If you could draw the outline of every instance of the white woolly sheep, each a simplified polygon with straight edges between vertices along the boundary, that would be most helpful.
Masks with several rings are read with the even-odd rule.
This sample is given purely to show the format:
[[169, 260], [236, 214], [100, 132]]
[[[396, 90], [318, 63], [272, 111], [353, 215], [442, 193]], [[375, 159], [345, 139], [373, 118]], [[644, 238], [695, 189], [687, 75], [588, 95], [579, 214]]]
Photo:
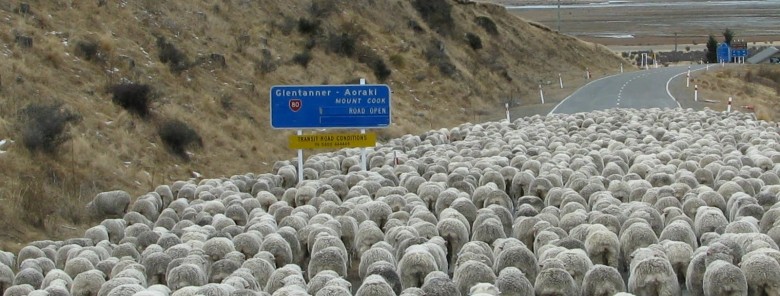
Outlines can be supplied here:
[[672, 266], [662, 251], [649, 248], [639, 248], [631, 254], [630, 273], [628, 281], [628, 292], [641, 295], [662, 295], [667, 296], [680, 295], [681, 291]]
[[204, 270], [197, 265], [193, 264], [183, 264], [168, 271], [166, 276], [168, 289], [177, 290], [186, 286], [201, 286], [206, 284], [208, 280], [207, 276]]
[[284, 286], [284, 280], [288, 277], [299, 278], [295, 281], [299, 281], [305, 283], [305, 281], [303, 278], [301, 269], [298, 265], [292, 264], [289, 264], [277, 269], [273, 272], [268, 280], [265, 291], [272, 294]]
[[87, 208], [90, 214], [94, 215], [96, 217], [117, 216], [121, 216], [126, 212], [131, 201], [131, 197], [127, 192], [119, 190], [114, 191], [104, 192], [99, 193], [87, 204]]
[[323, 270], [331, 270], [335, 271], [340, 275], [346, 277], [347, 275], [347, 259], [344, 255], [344, 249], [332, 246], [317, 251], [313, 253], [308, 266], [308, 273], [309, 277]]
[[[242, 268], [248, 269], [254, 277], [257, 283], [258, 287], [263, 288], [267, 286], [268, 280], [275, 269], [275, 267], [273, 264], [273, 258], [266, 260], [258, 258], [249, 259], [242, 264]], [[260, 253], [257, 254], [260, 255]]]
[[562, 261], [564, 265], [564, 269], [571, 275], [577, 285], [578, 286], [582, 286], [582, 282], [587, 271], [590, 270], [593, 265], [585, 251], [580, 249], [574, 249], [572, 250], [566, 250], [558, 254], [555, 258]]
[[708, 266], [704, 274], [703, 287], [704, 295], [739, 295], [748, 296], [748, 284], [745, 275], [740, 269], [740, 268], [728, 262], [721, 260], [717, 260]]
[[427, 247], [417, 245], [407, 248], [398, 263], [398, 273], [401, 278], [402, 287], [405, 289], [411, 287], [420, 287], [423, 283], [425, 276], [429, 273], [437, 270], [437, 266], [435, 258], [430, 252]]
[[425, 293], [425, 295], [432, 296], [461, 296], [460, 292], [455, 284], [449, 277], [447, 274], [439, 271], [434, 271], [436, 272], [429, 273], [424, 280], [423, 286], [421, 288]]
[[609, 296], [614, 295], [619, 292], [626, 292], [626, 286], [619, 271], [615, 267], [597, 264], [587, 271], [583, 279], [583, 282], [581, 288], [581, 296]]
[[471, 288], [473, 286], [478, 283], [494, 283], [496, 279], [496, 276], [491, 267], [484, 263], [473, 260], [469, 260], [457, 266], [454, 273], [453, 280], [460, 291], [461, 295], [467, 295]]
[[517, 296], [532, 295], [534, 292], [534, 287], [526, 276], [518, 269], [514, 267], [507, 267], [500, 271], [495, 283], [496, 288], [498, 288], [501, 294], [505, 296]]
[[625, 231], [621, 233], [620, 239], [621, 257], [627, 260], [634, 251], [640, 248], [646, 247], [650, 245], [658, 243], [658, 240], [655, 233], [648, 224], [642, 223], [635, 223], [628, 227]]
[[744, 259], [740, 264], [740, 268], [747, 281], [749, 295], [780, 295], [780, 264], [769, 256], [761, 254], [750, 256]]
[[90, 271], [83, 272], [77, 275], [73, 280], [71, 285], [70, 294], [73, 296], [92, 296], [97, 295], [99, 291], [101, 286], [105, 283], [105, 275], [101, 272], [97, 270], [88, 270]]
[[563, 262], [555, 258], [551, 259], [548, 259], [541, 263], [542, 267], [534, 283], [534, 290], [536, 295], [555, 295], [574, 296], [579, 294], [579, 289], [571, 276], [564, 268]]
[[584, 243], [587, 254], [593, 264], [602, 264], [616, 268], [620, 268], [620, 241], [616, 234], [611, 231], [604, 229], [596, 229], [594, 226], [593, 230], [588, 233]]
[[366, 278], [358, 289], [355, 295], [358, 296], [390, 296], [395, 294], [391, 287], [384, 279], [384, 278], [378, 275], [371, 275]]

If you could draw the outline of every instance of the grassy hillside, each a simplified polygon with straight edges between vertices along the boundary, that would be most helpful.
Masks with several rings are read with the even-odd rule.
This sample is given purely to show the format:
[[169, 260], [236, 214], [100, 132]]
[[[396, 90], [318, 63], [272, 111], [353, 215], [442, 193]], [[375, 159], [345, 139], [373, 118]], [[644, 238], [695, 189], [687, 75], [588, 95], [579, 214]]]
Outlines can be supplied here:
[[708, 71], [694, 77], [693, 83], [699, 85], [702, 98], [711, 100], [716, 103], [709, 103], [705, 106], [716, 110], [726, 110], [729, 96], [733, 98], [732, 109], [744, 112], [754, 112], [757, 118], [761, 120], [780, 122], [780, 68], [776, 65], [765, 64], [761, 65], [741, 65], [720, 69], [714, 68], [718, 71]]
[[285, 146], [289, 132], [270, 129], [268, 99], [269, 86], [283, 84], [343, 84], [366, 78], [369, 83], [387, 83], [393, 90], [393, 127], [377, 131], [380, 140], [457, 124], [500, 109], [510, 92], [517, 97], [512, 104], [535, 104], [538, 82], [556, 81], [558, 72], [566, 79], [580, 77], [587, 67], [595, 74], [613, 72], [623, 60], [603, 47], [581, 41], [524, 21], [491, 4], [462, 4], [449, 0], [303, 0], [87, 1], [13, 0], [0, 2], [0, 142], [0, 190], [0, 233], [1, 249], [16, 249], [15, 242], [64, 237], [81, 232], [85, 222], [84, 205], [98, 192], [117, 189], [127, 190], [136, 196], [162, 184], [193, 177], [223, 177], [246, 172], [267, 172], [276, 160], [293, 158], [296, 154]]

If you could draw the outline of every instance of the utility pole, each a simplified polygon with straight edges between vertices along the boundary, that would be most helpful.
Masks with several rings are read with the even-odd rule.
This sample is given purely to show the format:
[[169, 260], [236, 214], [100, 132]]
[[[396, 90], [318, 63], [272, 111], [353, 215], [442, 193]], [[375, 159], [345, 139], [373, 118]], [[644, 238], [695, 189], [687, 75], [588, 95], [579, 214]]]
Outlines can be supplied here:
[[560, 34], [561, 30], [560, 24], [561, 22], [561, 5], [560, 0], [558, 0], [557, 5], [557, 32], [559, 32]]

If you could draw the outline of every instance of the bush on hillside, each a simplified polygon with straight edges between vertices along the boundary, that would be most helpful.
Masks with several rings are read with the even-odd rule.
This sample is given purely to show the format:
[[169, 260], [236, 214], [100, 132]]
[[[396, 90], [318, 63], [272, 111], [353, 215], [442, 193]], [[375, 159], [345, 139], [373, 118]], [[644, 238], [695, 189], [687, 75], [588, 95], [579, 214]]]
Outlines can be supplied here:
[[297, 28], [299, 33], [307, 35], [315, 35], [319, 33], [320, 27], [321, 22], [318, 20], [310, 20], [306, 18], [302, 17], [298, 19], [298, 24]]
[[412, 3], [414, 7], [428, 26], [442, 35], [450, 35], [453, 31], [455, 24], [451, 14], [452, 8], [448, 0], [414, 0]]
[[151, 101], [150, 97], [151, 87], [145, 84], [129, 83], [117, 84], [111, 88], [112, 98], [112, 102], [118, 105], [130, 113], [137, 115], [142, 118], [148, 118], [150, 114], [150, 107]]
[[69, 140], [70, 136], [68, 132], [68, 123], [80, 121], [81, 117], [78, 114], [74, 113], [63, 107], [63, 103], [57, 103], [48, 105], [36, 104], [31, 104], [21, 110], [22, 120], [22, 141], [25, 148], [31, 152], [42, 152], [54, 155], [57, 151], [59, 146]]
[[494, 21], [490, 18], [486, 16], [479, 16], [475, 18], [475, 23], [479, 26], [483, 28], [487, 33], [494, 36], [499, 34], [497, 27], [497, 26]]
[[186, 151], [186, 148], [192, 145], [195, 145], [199, 147], [203, 146], [202, 140], [198, 133], [195, 130], [185, 123], [176, 119], [172, 119], [166, 121], [158, 127], [158, 133], [163, 143], [169, 151], [175, 155], [180, 157], [185, 160], [189, 160], [189, 156]]
[[176, 46], [169, 42], [162, 36], [158, 37], [156, 43], [159, 50], [158, 56], [161, 62], [167, 64], [172, 72], [180, 72], [187, 69], [189, 67], [189, 63], [187, 58], [184, 53], [175, 47]]
[[483, 48], [482, 42], [480, 37], [478, 35], [468, 32], [470, 33], [466, 33], [465, 37], [467, 42], [472, 49], [474, 50], [478, 50]]
[[293, 62], [305, 68], [307, 68], [308, 65], [311, 60], [312, 56], [311, 57], [311, 52], [307, 50], [306, 50], [301, 53], [299, 53], [293, 56]]
[[328, 16], [337, 10], [337, 0], [313, 0], [310, 8], [310, 12], [313, 17], [318, 18], [324, 18]]
[[457, 69], [445, 51], [444, 47], [444, 43], [440, 41], [434, 41], [429, 44], [424, 53], [427, 61], [433, 66], [437, 67], [441, 74], [448, 77], [452, 77], [457, 73]]
[[257, 72], [264, 75], [272, 72], [276, 70], [277, 66], [276, 62], [273, 57], [271, 51], [268, 49], [262, 49], [261, 54], [262, 56], [260, 60], [255, 61], [255, 68]]
[[330, 33], [328, 37], [327, 44], [327, 48], [329, 52], [337, 54], [342, 56], [349, 57], [353, 57], [356, 51], [357, 37], [353, 35], [346, 32], [342, 32], [341, 34]]
[[98, 46], [95, 42], [82, 40], [76, 43], [75, 54], [85, 60], [90, 61], [96, 60], [98, 53]]

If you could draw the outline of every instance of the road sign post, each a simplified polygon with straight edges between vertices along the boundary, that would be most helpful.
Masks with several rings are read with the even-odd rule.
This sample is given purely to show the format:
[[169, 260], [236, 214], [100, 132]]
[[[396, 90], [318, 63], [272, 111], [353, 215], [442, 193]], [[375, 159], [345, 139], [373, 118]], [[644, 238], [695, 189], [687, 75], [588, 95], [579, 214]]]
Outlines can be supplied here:
[[[365, 80], [361, 78], [361, 84], [357, 85], [289, 85], [273, 86], [270, 90], [270, 124], [273, 129], [296, 129], [298, 136], [302, 136], [302, 129], [361, 129], [361, 134], [365, 134], [367, 128], [385, 128], [391, 125], [391, 92], [389, 86], [385, 85], [365, 84]], [[303, 159], [302, 150], [299, 148], [299, 182], [302, 181], [302, 167]], [[366, 152], [363, 148], [361, 154], [361, 166], [363, 170], [367, 170]]]

